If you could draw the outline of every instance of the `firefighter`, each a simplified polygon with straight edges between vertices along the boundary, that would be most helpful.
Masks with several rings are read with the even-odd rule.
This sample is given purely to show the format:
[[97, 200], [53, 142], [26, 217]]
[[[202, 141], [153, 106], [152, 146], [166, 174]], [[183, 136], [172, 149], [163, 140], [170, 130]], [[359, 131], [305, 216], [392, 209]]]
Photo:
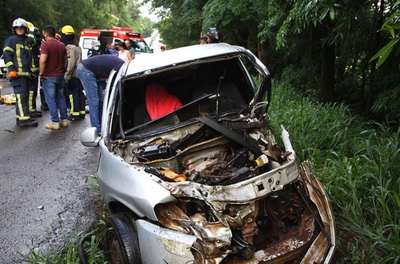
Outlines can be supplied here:
[[220, 39], [221, 39], [221, 35], [219, 31], [218, 32], [217, 28], [209, 28], [209, 30], [207, 34], [207, 42], [208, 44], [215, 43], [219, 43]]
[[64, 76], [67, 86], [67, 94], [69, 102], [70, 108], [70, 113], [67, 119], [72, 121], [75, 120], [84, 119], [86, 111], [85, 110], [85, 96], [83, 92], [83, 87], [81, 82], [77, 74], [76, 70], [77, 66], [81, 63], [82, 59], [82, 53], [81, 49], [75, 41], [75, 32], [72, 26], [66, 24], [61, 30], [61, 37], [60, 41], [66, 46], [67, 55], [68, 59], [68, 64], [67, 69]]
[[41, 37], [39, 29], [34, 26], [31, 22], [27, 21], [28, 29], [28, 42], [31, 46], [32, 50], [32, 54], [31, 69], [32, 75], [29, 84], [29, 95], [28, 100], [30, 116], [34, 118], [37, 117], [42, 117], [42, 112], [36, 110], [36, 101], [38, 89], [38, 85], [39, 79], [38, 80], [39, 65], [40, 47], [41, 41]]
[[38, 126], [38, 122], [31, 118], [29, 111], [29, 84], [31, 77], [31, 66], [32, 56], [31, 47], [28, 42], [27, 36], [28, 30], [28, 24], [23, 18], [18, 18], [13, 21], [12, 30], [14, 35], [6, 39], [4, 43], [3, 55], [8, 71], [8, 75], [16, 97], [16, 121], [18, 126], [25, 127], [34, 127]]

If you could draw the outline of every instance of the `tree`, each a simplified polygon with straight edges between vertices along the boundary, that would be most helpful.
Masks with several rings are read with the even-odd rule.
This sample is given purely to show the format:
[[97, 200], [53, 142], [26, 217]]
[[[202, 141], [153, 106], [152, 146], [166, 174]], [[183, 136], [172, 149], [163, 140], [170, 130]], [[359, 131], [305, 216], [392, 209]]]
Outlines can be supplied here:
[[120, 26], [129, 27], [136, 31], [143, 32], [150, 35], [152, 30], [152, 23], [146, 18], [140, 17], [139, 5], [139, 0], [126, 0], [122, 1], [114, 0], [110, 1], [98, 0], [82, 0], [76, 1], [71, 5], [71, 1], [61, 0], [41, 0], [31, 1], [27, 0], [15, 1], [10, 1], [0, 0], [2, 8], [0, 11], [1, 16], [0, 25], [0, 42], [3, 43], [6, 38], [11, 35], [11, 26], [14, 19], [21, 17], [31, 22], [37, 27], [42, 28], [47, 25], [52, 25], [59, 29], [66, 24], [70, 25], [75, 29], [77, 39], [79, 36], [79, 32], [84, 28], [110, 28], [114, 26]]
[[398, 7], [400, 3], [400, 1], [397, 1], [393, 6], [392, 10], [395, 10], [394, 12], [386, 21], [382, 26], [380, 30], [383, 31], [387, 31], [390, 35], [391, 41], [387, 44], [373, 56], [370, 60], [371, 63], [375, 60], [379, 60], [375, 63], [377, 68], [383, 64], [391, 53], [394, 47], [396, 47], [400, 39], [400, 34], [398, 30], [400, 29], [400, 22], [398, 21], [400, 13], [400, 10], [396, 10]]
[[158, 15], [162, 20], [155, 25], [159, 30], [160, 35], [162, 36], [164, 41], [169, 48], [174, 48], [187, 45], [198, 44], [200, 36], [202, 23], [201, 12], [202, 7], [205, 1], [191, 0], [180, 0], [176, 1], [172, 0], [156, 0], [151, 2], [153, 10], [157, 10]]

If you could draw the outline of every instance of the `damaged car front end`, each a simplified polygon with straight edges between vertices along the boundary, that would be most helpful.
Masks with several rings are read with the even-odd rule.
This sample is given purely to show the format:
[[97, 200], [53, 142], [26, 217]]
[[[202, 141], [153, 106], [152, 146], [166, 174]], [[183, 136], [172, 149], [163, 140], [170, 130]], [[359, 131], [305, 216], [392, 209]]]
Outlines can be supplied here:
[[271, 132], [267, 112], [270, 103], [271, 87], [269, 71], [250, 51], [243, 48], [226, 44], [210, 44], [189, 46], [139, 58], [123, 65], [119, 72], [110, 74], [104, 101], [101, 136], [97, 137], [98, 133], [94, 127], [81, 134], [82, 144], [89, 146], [100, 145], [100, 160], [97, 174], [102, 196], [112, 214], [108, 220], [110, 231], [106, 236], [112, 263], [291, 263], [330, 263], [335, 249], [335, 229], [332, 209], [325, 190], [314, 174], [313, 168], [308, 161], [298, 164], [287, 130], [282, 126], [281, 147]]

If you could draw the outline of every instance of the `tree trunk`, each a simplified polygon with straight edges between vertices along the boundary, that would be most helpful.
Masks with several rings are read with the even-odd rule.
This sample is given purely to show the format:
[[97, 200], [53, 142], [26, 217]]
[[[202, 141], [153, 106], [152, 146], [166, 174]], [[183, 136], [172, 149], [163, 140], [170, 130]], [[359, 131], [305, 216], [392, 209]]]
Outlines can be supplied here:
[[334, 67], [335, 51], [335, 45], [322, 45], [322, 52], [321, 66], [320, 99], [321, 102], [336, 102], [335, 87]]

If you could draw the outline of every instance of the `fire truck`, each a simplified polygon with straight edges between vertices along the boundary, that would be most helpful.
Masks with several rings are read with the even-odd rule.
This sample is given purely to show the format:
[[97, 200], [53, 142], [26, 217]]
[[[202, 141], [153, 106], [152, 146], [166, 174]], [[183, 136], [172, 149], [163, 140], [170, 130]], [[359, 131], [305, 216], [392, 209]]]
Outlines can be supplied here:
[[136, 32], [133, 32], [132, 29], [123, 27], [114, 27], [110, 29], [83, 29], [80, 36], [79, 45], [82, 49], [82, 59], [86, 59], [87, 57], [88, 50], [92, 48], [92, 42], [96, 40], [100, 41], [100, 49], [104, 52], [106, 46], [113, 43], [117, 46], [121, 41], [130, 40], [132, 46], [135, 50], [135, 54], [148, 53], [152, 53], [152, 50], [145, 41], [141, 34]]

